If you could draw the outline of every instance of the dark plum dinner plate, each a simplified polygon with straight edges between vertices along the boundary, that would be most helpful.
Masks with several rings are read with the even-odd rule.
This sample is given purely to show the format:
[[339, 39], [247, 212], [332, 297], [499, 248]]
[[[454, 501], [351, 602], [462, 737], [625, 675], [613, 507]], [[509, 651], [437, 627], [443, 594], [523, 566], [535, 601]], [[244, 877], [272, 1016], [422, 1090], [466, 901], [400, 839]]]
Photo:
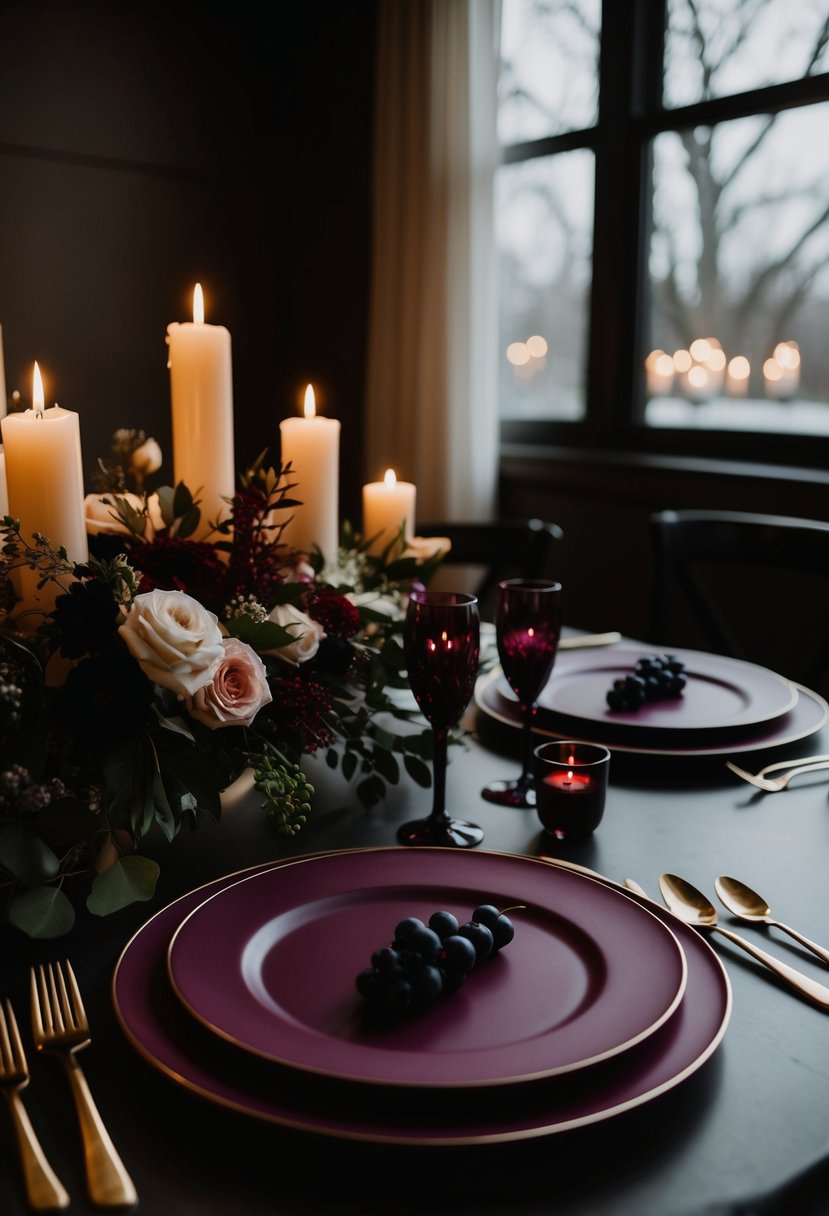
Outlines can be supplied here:
[[[189, 1091], [214, 1104], [272, 1124], [327, 1137], [378, 1143], [460, 1146], [534, 1139], [601, 1122], [656, 1099], [695, 1073], [713, 1055], [725, 1035], [731, 1012], [731, 988], [721, 961], [700, 935], [666, 910], [629, 892], [623, 897], [648, 909], [674, 932], [687, 958], [687, 985], [679, 1008], [655, 1033], [625, 1053], [585, 1071], [511, 1088], [443, 1090], [435, 1102], [435, 1091], [401, 1090], [329, 1082], [292, 1071], [239, 1051], [200, 1026], [184, 1009], [168, 985], [166, 962], [170, 937], [185, 916], [209, 896], [243, 877], [239, 874], [221, 878], [176, 900], [151, 918], [132, 938], [117, 961], [112, 988], [115, 1013], [129, 1043], [147, 1063]], [[586, 885], [601, 886], [598, 879], [576, 876]], [[273, 868], [273, 862], [244, 873]]]
[[540, 711], [575, 722], [604, 722], [618, 733], [629, 732], [632, 738], [644, 733], [738, 731], [777, 719], [793, 708], [798, 692], [792, 682], [761, 666], [723, 656], [688, 650], [676, 650], [671, 653], [684, 664], [687, 681], [681, 697], [645, 703], [637, 712], [610, 711], [605, 696], [615, 681], [634, 673], [637, 661], [645, 655], [663, 653], [649, 647], [614, 647], [606, 651], [570, 651], [559, 654], [552, 674], [538, 701]]
[[[677, 1010], [686, 982], [686, 959], [674, 934], [656, 915], [607, 887], [584, 883], [577, 875], [530, 858], [501, 853], [393, 847], [318, 856], [248, 876], [211, 895], [181, 920], [169, 943], [168, 964], [171, 985], [183, 1004], [208, 1029], [237, 1046], [284, 1066], [352, 1083], [435, 1088], [516, 1084], [588, 1067], [629, 1049], [659, 1028]], [[447, 909], [463, 924], [480, 903], [513, 908], [514, 941], [480, 964], [458, 991], [414, 1015], [380, 1025], [366, 1017], [366, 1005], [354, 986], [357, 974], [369, 965], [373, 950], [392, 941], [396, 924], [411, 914], [427, 923], [432, 912]]]

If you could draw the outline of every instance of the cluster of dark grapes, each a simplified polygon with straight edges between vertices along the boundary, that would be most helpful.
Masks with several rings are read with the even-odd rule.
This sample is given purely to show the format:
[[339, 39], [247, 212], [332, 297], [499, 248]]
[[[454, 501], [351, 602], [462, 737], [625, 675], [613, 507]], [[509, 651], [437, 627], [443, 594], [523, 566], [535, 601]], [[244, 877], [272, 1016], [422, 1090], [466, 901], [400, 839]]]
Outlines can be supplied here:
[[463, 924], [449, 911], [434, 912], [427, 923], [414, 916], [409, 916], [397, 924], [392, 942], [375, 950], [371, 957], [371, 966], [356, 976], [356, 987], [371, 1009], [392, 1016], [410, 1013], [429, 1005], [442, 995], [457, 991], [474, 968], [512, 941], [515, 929], [506, 912], [514, 909], [500, 910], [493, 905], [481, 905], [474, 911], [470, 920]]
[[606, 698], [609, 708], [615, 711], [636, 712], [646, 703], [677, 698], [682, 695], [686, 683], [685, 664], [673, 655], [653, 655], [640, 658], [636, 663], [635, 672], [615, 681]]

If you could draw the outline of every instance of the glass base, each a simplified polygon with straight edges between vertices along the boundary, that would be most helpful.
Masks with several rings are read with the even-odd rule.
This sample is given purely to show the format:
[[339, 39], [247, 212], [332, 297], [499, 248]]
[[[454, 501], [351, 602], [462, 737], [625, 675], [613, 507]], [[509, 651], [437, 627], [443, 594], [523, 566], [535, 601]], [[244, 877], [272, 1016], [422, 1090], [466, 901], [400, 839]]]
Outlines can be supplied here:
[[406, 823], [398, 829], [397, 838], [400, 844], [414, 846], [443, 846], [467, 848], [480, 844], [484, 837], [484, 831], [474, 823], [448, 818], [427, 818]]
[[537, 804], [536, 790], [534, 784], [521, 779], [492, 782], [481, 791], [481, 796], [487, 801], [498, 805], [522, 809], [527, 808], [535, 808]]

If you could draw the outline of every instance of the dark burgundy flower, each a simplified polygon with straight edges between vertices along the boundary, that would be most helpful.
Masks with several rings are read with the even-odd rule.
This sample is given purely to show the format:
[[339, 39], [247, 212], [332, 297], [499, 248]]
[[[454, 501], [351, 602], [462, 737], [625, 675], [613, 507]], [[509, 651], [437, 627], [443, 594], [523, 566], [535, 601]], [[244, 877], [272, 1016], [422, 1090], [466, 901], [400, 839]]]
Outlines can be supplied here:
[[73, 583], [67, 593], [57, 596], [47, 631], [59, 644], [60, 653], [66, 658], [76, 659], [93, 652], [110, 643], [115, 635], [119, 609], [108, 586], [100, 580], [94, 578]]
[[333, 705], [331, 694], [325, 686], [317, 681], [298, 673], [292, 677], [272, 679], [271, 686], [273, 700], [260, 714], [257, 724], [274, 731], [275, 738], [297, 752], [312, 753], [321, 747], [329, 747], [335, 742], [335, 736], [324, 717], [331, 712]]
[[308, 614], [323, 627], [327, 634], [346, 639], [353, 636], [359, 628], [359, 612], [356, 606], [343, 595], [329, 589], [321, 588], [308, 598]]
[[135, 734], [147, 718], [153, 692], [153, 687], [120, 639], [116, 637], [97, 652], [84, 659], [70, 671], [64, 684], [57, 692], [54, 703], [54, 715], [70, 732], [76, 743], [78, 755], [91, 754], [98, 748]]
[[207, 543], [172, 537], [157, 536], [153, 541], [140, 543], [131, 547], [129, 556], [131, 564], [141, 576], [139, 591], [143, 593], [158, 589], [182, 591], [196, 599], [211, 612], [220, 615], [228, 598], [227, 569], [211, 545]]

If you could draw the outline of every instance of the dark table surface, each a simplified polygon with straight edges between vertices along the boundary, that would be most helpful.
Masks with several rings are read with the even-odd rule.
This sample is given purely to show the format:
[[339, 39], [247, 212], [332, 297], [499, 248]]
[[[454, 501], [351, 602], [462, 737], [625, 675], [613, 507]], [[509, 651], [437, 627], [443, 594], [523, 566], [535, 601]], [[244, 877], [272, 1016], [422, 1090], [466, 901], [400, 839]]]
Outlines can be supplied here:
[[[239, 1213], [322, 1216], [392, 1213], [657, 1216], [829, 1212], [829, 1104], [829, 1013], [799, 997], [737, 948], [713, 938], [733, 987], [733, 1009], [725, 1038], [710, 1060], [668, 1094], [592, 1126], [519, 1143], [433, 1149], [368, 1144], [294, 1132], [227, 1111], [191, 1094], [141, 1060], [123, 1036], [113, 1010], [110, 985], [119, 955], [136, 928], [171, 899], [217, 876], [276, 857], [341, 848], [394, 845], [397, 825], [429, 808], [430, 794], [406, 781], [371, 811], [360, 808], [340, 775], [315, 762], [308, 769], [318, 788], [311, 822], [288, 846], [274, 838], [255, 798], [241, 801], [222, 818], [155, 850], [163, 869], [155, 899], [104, 919], [83, 915], [69, 937], [37, 944], [10, 930], [0, 937], [0, 992], [13, 998], [29, 1051], [27, 984], [30, 963], [70, 957], [86, 1001], [94, 1039], [80, 1058], [99, 1107], [138, 1189], [140, 1210], [161, 1216], [235, 1216]], [[594, 836], [580, 843], [550, 849], [534, 811], [503, 810], [479, 798], [485, 781], [512, 775], [517, 768], [518, 732], [471, 711], [469, 746], [452, 748], [447, 785], [450, 808], [483, 826], [484, 848], [530, 855], [549, 852], [618, 880], [630, 876], [656, 897], [660, 872], [679, 872], [714, 898], [713, 879], [721, 872], [740, 877], [768, 898], [775, 916], [829, 945], [829, 782], [825, 773], [803, 778], [783, 794], [758, 794], [727, 771], [724, 758], [671, 758], [614, 753], [605, 816]], [[47, 1155], [72, 1196], [70, 1212], [88, 1213], [78, 1135], [64, 1076], [49, 1058], [34, 1058], [25, 1102]], [[0, 1214], [14, 1216], [27, 1211], [11, 1129], [5, 1116], [0, 1139]], [[829, 970], [779, 931], [744, 926], [743, 934], [825, 984]], [[782, 754], [829, 752], [827, 728]], [[746, 758], [754, 770], [776, 755], [757, 752]], [[773, 1194], [800, 1176], [781, 1198]], [[741, 928], [723, 911], [722, 923]]]

